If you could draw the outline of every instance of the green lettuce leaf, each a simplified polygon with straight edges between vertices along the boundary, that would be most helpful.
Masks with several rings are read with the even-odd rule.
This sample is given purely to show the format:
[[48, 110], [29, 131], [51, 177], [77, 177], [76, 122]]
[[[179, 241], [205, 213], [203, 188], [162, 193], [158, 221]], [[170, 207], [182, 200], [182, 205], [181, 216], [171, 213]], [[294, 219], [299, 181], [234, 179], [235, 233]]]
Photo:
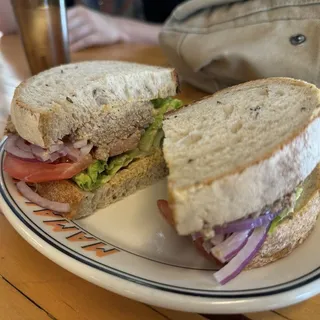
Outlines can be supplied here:
[[120, 169], [129, 165], [134, 159], [134, 158], [133, 154], [127, 153], [111, 158], [107, 165], [107, 172], [109, 176], [113, 177]]
[[83, 172], [80, 172], [80, 173], [74, 176], [73, 179], [80, 188], [86, 191], [91, 191], [93, 183], [90, 177], [87, 173]]
[[156, 149], [160, 148], [161, 146], [162, 141], [164, 137], [164, 133], [162, 129], [159, 129], [154, 139], [153, 144], [153, 148]]
[[150, 125], [142, 136], [138, 147], [141, 151], [146, 152], [150, 152], [152, 149], [160, 147], [163, 135], [162, 128], [163, 119], [166, 112], [179, 109], [183, 104], [181, 100], [169, 97], [164, 99], [160, 98], [151, 101], [155, 108], [155, 117], [153, 123]]
[[106, 168], [106, 164], [105, 162], [100, 160], [96, 160], [85, 170], [73, 177], [73, 179], [80, 188], [86, 191], [92, 191], [96, 189], [111, 179], [112, 178], [102, 172], [104, 172]]
[[296, 188], [295, 193], [295, 198], [293, 202], [291, 207], [287, 208], [284, 209], [272, 222], [269, 229], [268, 233], [271, 234], [272, 234], [280, 223], [292, 213], [294, 212], [298, 199], [300, 198], [303, 192], [303, 188], [299, 186], [299, 187]]
[[148, 152], [152, 149], [154, 143], [155, 137], [156, 137], [159, 130], [161, 130], [162, 126], [163, 118], [164, 117], [162, 113], [159, 113], [155, 118], [153, 123], [147, 128], [145, 132], [142, 136], [139, 143], [138, 147], [141, 151]]
[[105, 170], [105, 166], [106, 166], [105, 162], [100, 160], [95, 160], [87, 169], [88, 174], [94, 182], [95, 181], [98, 179], [99, 174], [103, 172]]
[[162, 109], [162, 111], [165, 109], [164, 113], [170, 111], [179, 109], [183, 104], [181, 100], [172, 98], [173, 97], [168, 97], [166, 98], [158, 98], [151, 101], [152, 102], [155, 109]]

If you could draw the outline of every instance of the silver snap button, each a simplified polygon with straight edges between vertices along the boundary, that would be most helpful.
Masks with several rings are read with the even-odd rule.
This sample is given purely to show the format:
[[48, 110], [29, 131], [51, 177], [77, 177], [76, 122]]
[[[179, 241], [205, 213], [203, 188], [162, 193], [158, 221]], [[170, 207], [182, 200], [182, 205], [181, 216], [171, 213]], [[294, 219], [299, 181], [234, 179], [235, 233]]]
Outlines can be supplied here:
[[297, 46], [295, 45], [299, 45], [305, 42], [306, 41], [306, 37], [305, 36], [301, 34], [296, 34], [298, 35], [295, 35], [291, 37], [290, 38], [290, 42], [291, 44]]

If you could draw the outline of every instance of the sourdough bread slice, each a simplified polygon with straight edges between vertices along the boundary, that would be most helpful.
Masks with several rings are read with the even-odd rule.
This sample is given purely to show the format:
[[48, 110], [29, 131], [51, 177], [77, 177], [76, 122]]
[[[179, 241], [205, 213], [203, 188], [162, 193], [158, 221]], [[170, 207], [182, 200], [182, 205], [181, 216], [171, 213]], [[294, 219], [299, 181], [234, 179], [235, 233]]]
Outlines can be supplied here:
[[163, 126], [165, 134], [163, 149], [165, 158], [170, 172], [168, 177], [169, 203], [173, 211], [178, 234], [186, 235], [215, 225], [219, 225], [245, 217], [260, 210], [266, 205], [270, 205], [291, 191], [310, 174], [320, 160], [320, 91], [313, 85], [302, 81], [285, 78], [271, 78], [246, 83], [226, 89], [169, 115], [165, 120]]
[[268, 236], [258, 253], [245, 269], [257, 268], [278, 260], [288, 255], [308, 237], [312, 231], [317, 221], [320, 210], [320, 165], [318, 165], [304, 183], [303, 193], [297, 203], [294, 213], [287, 218], [277, 226], [274, 232]]
[[87, 61], [78, 63], [63, 65], [47, 70], [34, 76], [23, 82], [16, 88], [11, 106], [11, 118], [15, 129], [21, 137], [32, 143], [46, 148], [69, 134], [73, 139], [89, 139], [97, 146], [102, 143], [106, 144], [110, 142], [106, 140], [117, 137], [125, 138], [135, 131], [144, 127], [152, 122], [152, 112], [153, 108], [150, 100], [157, 98], [163, 98], [176, 95], [178, 88], [178, 79], [174, 69], [117, 61]]
[[110, 181], [93, 192], [85, 192], [79, 188], [75, 183], [66, 180], [43, 183], [36, 184], [37, 193], [41, 196], [52, 201], [71, 203], [72, 211], [66, 216], [71, 219], [78, 219], [92, 214], [98, 209], [103, 208], [132, 194], [164, 178], [168, 173], [161, 149], [158, 149], [151, 155], [132, 162], [129, 166], [119, 171]]

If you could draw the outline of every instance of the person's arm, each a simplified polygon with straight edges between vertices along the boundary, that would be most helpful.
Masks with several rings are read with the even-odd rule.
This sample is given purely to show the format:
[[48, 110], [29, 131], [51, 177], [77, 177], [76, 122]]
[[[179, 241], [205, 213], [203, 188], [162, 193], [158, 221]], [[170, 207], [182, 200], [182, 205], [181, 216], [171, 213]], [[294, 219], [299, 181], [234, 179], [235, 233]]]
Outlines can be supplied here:
[[114, 18], [116, 23], [119, 25], [119, 30], [122, 34], [122, 41], [127, 42], [136, 42], [145, 43], [158, 44], [158, 38], [162, 25], [153, 23], [142, 22], [134, 20], [122, 18]]
[[158, 38], [161, 28], [161, 24], [154, 24], [136, 21], [130, 19], [106, 15], [93, 11], [81, 6], [77, 6], [68, 10], [68, 22], [70, 47], [72, 51], [77, 51], [90, 46], [111, 44], [119, 42], [142, 43], [147, 43], [154, 44], [158, 43]]
[[11, 5], [10, 0], [3, 0], [1, 1], [0, 18], [0, 30], [3, 34], [7, 34], [16, 32], [17, 30], [17, 25], [15, 19], [14, 13]]

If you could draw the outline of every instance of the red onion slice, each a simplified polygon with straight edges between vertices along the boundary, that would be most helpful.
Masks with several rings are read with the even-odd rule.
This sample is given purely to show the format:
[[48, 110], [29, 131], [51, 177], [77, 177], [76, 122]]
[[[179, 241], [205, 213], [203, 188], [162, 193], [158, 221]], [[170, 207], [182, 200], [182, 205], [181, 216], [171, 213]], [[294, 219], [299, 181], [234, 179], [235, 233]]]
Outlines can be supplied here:
[[19, 181], [17, 184], [18, 189], [24, 197], [30, 201], [35, 203], [40, 206], [47, 209], [53, 210], [53, 211], [65, 213], [70, 212], [71, 209], [70, 204], [66, 203], [54, 202], [44, 198], [40, 196], [35, 192], [23, 181]]
[[211, 249], [211, 254], [217, 259], [221, 262], [224, 263], [228, 261], [232, 258], [243, 248], [246, 243], [251, 232], [251, 230], [244, 230], [246, 231], [242, 231], [234, 233], [224, 241], [217, 245]]
[[211, 251], [213, 247], [213, 245], [209, 239], [208, 241], [204, 241], [202, 244], [202, 246], [206, 252], [210, 254]]
[[53, 162], [57, 160], [63, 156], [67, 155], [66, 154], [66, 152], [63, 154], [59, 152], [55, 152], [50, 154], [49, 162]]
[[85, 156], [85, 155], [89, 154], [93, 147], [93, 145], [94, 144], [90, 143], [80, 149], [80, 152], [81, 156]]
[[18, 148], [16, 145], [17, 141], [19, 138], [19, 136], [15, 135], [9, 135], [5, 145], [5, 150], [9, 153], [17, 157], [24, 159], [35, 159], [35, 156], [30, 152], [28, 152]]
[[82, 139], [84, 140], [79, 140], [73, 143], [73, 147], [77, 149], [79, 149], [85, 147], [87, 144], [87, 139]]
[[49, 151], [46, 150], [41, 147], [40, 147], [36, 145], [31, 145], [31, 149], [34, 156], [40, 160], [45, 162], [46, 161], [50, 160], [50, 155]]
[[192, 240], [194, 241], [198, 239], [203, 237], [204, 236], [200, 233], [202, 232], [195, 232], [191, 234]]
[[218, 245], [224, 241], [225, 237], [225, 235], [223, 234], [217, 234], [212, 238], [210, 239], [212, 240], [210, 240], [212, 244], [216, 246], [217, 245]]
[[20, 149], [27, 152], [32, 152], [31, 149], [31, 145], [26, 144], [26, 141], [20, 137], [19, 137], [16, 142], [16, 146]]
[[64, 146], [63, 144], [53, 144], [55, 145], [51, 145], [49, 148], [49, 153], [52, 153], [62, 150]]
[[[216, 245], [222, 242], [226, 237], [226, 235], [222, 234], [218, 234], [216, 235], [210, 239], [211, 243], [214, 245]], [[200, 238], [203, 238], [203, 234], [200, 232], [194, 232], [191, 236], [193, 240], [194, 241]]]
[[[92, 143], [87, 144], [87, 140], [80, 140], [75, 142], [73, 146], [70, 142], [64, 145], [63, 142], [51, 145], [47, 150], [41, 147], [33, 144], [28, 145], [24, 139], [17, 135], [9, 135], [6, 144], [5, 150], [14, 156], [26, 160], [38, 161], [47, 162], [53, 162], [62, 157], [67, 155], [72, 161], [77, 162], [84, 156], [90, 153], [93, 147]], [[73, 147], [76, 146], [77, 148]]]
[[224, 234], [231, 233], [248, 230], [255, 228], [260, 227], [267, 224], [273, 220], [279, 213], [279, 212], [275, 213], [268, 213], [264, 215], [262, 215], [256, 218], [250, 218], [242, 220], [238, 220], [224, 225], [222, 226], [218, 226], [214, 227], [214, 230], [216, 234]]
[[77, 162], [79, 161], [81, 157], [80, 150], [75, 148], [70, 144], [69, 143], [65, 145], [64, 150], [66, 151], [67, 155], [72, 161]]
[[267, 236], [267, 233], [270, 223], [266, 225], [255, 229], [245, 245], [233, 259], [229, 263], [214, 274], [214, 278], [222, 285], [226, 284], [228, 282], [237, 276], [254, 257], [257, 252], [259, 251]]

